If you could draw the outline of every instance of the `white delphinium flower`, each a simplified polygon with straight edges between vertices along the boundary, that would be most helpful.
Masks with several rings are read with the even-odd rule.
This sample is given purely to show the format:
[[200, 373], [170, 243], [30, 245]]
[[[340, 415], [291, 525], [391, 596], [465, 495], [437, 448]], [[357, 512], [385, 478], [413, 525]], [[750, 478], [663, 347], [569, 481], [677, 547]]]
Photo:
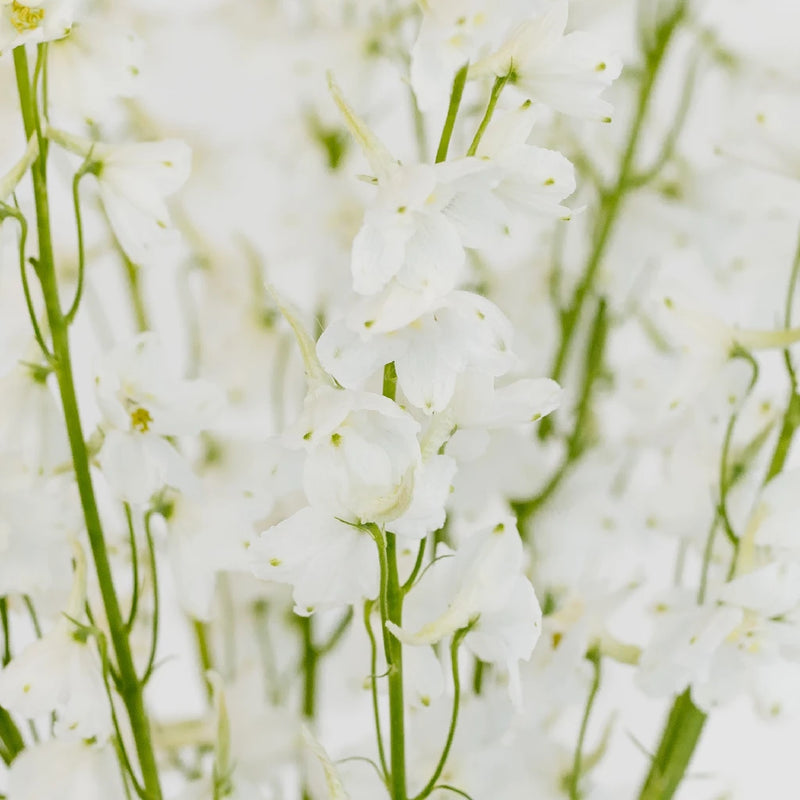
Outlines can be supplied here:
[[438, 555], [443, 555], [408, 596], [406, 620], [402, 629], [391, 622], [386, 625], [403, 642], [410, 645], [431, 645], [468, 627], [463, 644], [481, 660], [498, 665], [508, 672], [510, 693], [515, 702], [521, 702], [519, 661], [530, 657], [540, 632], [542, 615], [533, 587], [522, 571], [523, 547], [513, 517], [506, 516], [495, 524], [472, 533], [454, 554], [444, 550]]
[[134, 97], [139, 77], [143, 47], [143, 42], [136, 34], [117, 25], [115, 19], [93, 14], [77, 22], [72, 28], [70, 35], [51, 46], [49, 52], [49, 95], [51, 103], [59, 110], [59, 117], [66, 113], [71, 120], [73, 114], [79, 114], [78, 122], [93, 122], [111, 117], [114, 103], [120, 98]]
[[21, 45], [40, 43], [59, 39], [69, 34], [71, 26], [74, 20], [75, 4], [74, 0], [1, 0], [0, 5], [0, 55]]
[[304, 471], [304, 487], [308, 500], [314, 508], [350, 522], [387, 522], [400, 516], [410, 504], [414, 486], [414, 476], [422, 458], [417, 436], [420, 426], [410, 415], [389, 399], [372, 393], [337, 389], [321, 386], [307, 395], [303, 413], [293, 426], [296, 441], [307, 453]]
[[430, 311], [403, 328], [384, 332], [379, 324], [377, 332], [368, 331], [360, 334], [350, 329], [345, 320], [332, 323], [319, 339], [317, 349], [321, 362], [341, 384], [350, 388], [361, 388], [372, 374], [387, 363], [394, 362], [399, 386], [411, 404], [429, 414], [442, 411], [452, 399], [458, 375], [469, 367], [483, 369], [491, 374], [502, 375], [516, 363], [509, 347], [512, 333], [510, 322], [494, 304], [482, 296], [457, 290], [448, 294]]
[[[800, 567], [796, 564], [773, 563], [735, 579], [714, 590], [706, 603], [698, 607], [690, 597], [672, 604], [663, 612], [654, 638], [642, 655], [637, 682], [649, 694], [660, 696], [682, 691], [689, 684], [694, 702], [706, 712], [743, 692], [752, 693], [760, 711], [768, 715], [779, 713], [792, 699], [800, 682], [800, 639], [794, 623], [800, 601]], [[774, 683], [780, 675], [780, 685]]]
[[48, 137], [64, 148], [93, 162], [89, 171], [96, 176], [100, 195], [109, 220], [120, 245], [132, 261], [138, 264], [147, 264], [160, 246], [170, 243], [174, 237], [165, 198], [178, 190], [188, 179], [191, 167], [191, 151], [183, 141], [169, 140], [115, 145], [88, 140], [59, 130], [48, 129]]
[[156, 336], [151, 333], [144, 333], [117, 347], [103, 359], [95, 377], [95, 392], [103, 418], [101, 425], [105, 437], [99, 457], [103, 473], [116, 493], [130, 503], [145, 504], [154, 492], [166, 485], [182, 490], [191, 490], [197, 482], [188, 465], [175, 448], [165, 437], [194, 434], [205, 428], [222, 405], [219, 390], [203, 380], [177, 380], [167, 365], [164, 352]]
[[500, 7], [486, 0], [426, 0], [422, 3], [423, 17], [418, 36], [411, 50], [410, 81], [421, 110], [428, 111], [447, 97], [455, 72], [468, 61], [474, 61], [493, 44], [497, 44], [507, 29], [510, 10], [504, 7], [508, 3], [499, 3]]
[[39, 607], [56, 610], [61, 608], [69, 592], [68, 568], [70, 557], [68, 537], [79, 529], [73, 486], [65, 481], [40, 479], [27, 472], [25, 466], [8, 453], [3, 453], [2, 466], [0, 470], [0, 595], [28, 595], [35, 599]]
[[502, 114], [495, 114], [481, 139], [476, 155], [497, 169], [497, 181], [492, 190], [502, 212], [497, 221], [506, 229], [513, 230], [517, 221], [519, 226], [529, 226], [533, 215], [568, 220], [572, 214], [571, 210], [562, 204], [563, 200], [573, 194], [576, 188], [575, 170], [571, 162], [560, 152], [527, 144], [537, 118], [536, 108], [529, 100], [516, 109]]
[[296, 613], [306, 616], [318, 609], [345, 606], [376, 597], [379, 589], [379, 566], [374, 542], [368, 533], [357, 526], [344, 523], [329, 515], [307, 506], [284, 521], [265, 530], [251, 548], [253, 573], [260, 578], [292, 585]]
[[580, 31], [565, 34], [569, 9], [568, 0], [556, 0], [548, 10], [519, 26], [504, 45], [495, 53], [471, 66], [469, 73], [472, 78], [492, 74], [501, 78], [509, 75], [509, 81], [528, 97], [565, 114], [610, 121], [611, 105], [598, 97], [620, 74], [622, 67], [620, 59], [608, 50], [604, 43], [589, 34]]
[[51, 797], [78, 798], [82, 800], [125, 800], [128, 796], [126, 789], [123, 785], [116, 753], [110, 743], [102, 746], [80, 740], [53, 740], [27, 747], [15, 758], [9, 769], [7, 795], [10, 800], [40, 800]]
[[48, 384], [49, 368], [32, 363], [19, 363], [7, 375], [0, 377], [0, 452], [13, 452], [25, 468], [38, 475], [47, 476], [70, 460], [69, 447], [63, 423], [63, 414]]
[[471, 157], [435, 164], [400, 164], [377, 137], [347, 104], [339, 88], [331, 78], [330, 85], [333, 96], [352, 134], [361, 147], [372, 169], [378, 188], [377, 198], [368, 208], [361, 227], [353, 242], [351, 267], [354, 291], [366, 297], [359, 312], [363, 328], [380, 330], [382, 317], [392, 318], [391, 326], [399, 327], [412, 321], [458, 285], [465, 259], [464, 242], [471, 239], [484, 240], [479, 231], [492, 231], [498, 218], [497, 204], [490, 191], [497, 178], [490, 162]]
[[0, 672], [0, 705], [31, 720], [55, 711], [57, 715], [56, 735], [62, 738], [88, 739], [96, 737], [102, 742], [111, 734], [112, 724], [98, 658], [92, 645], [88, 643], [86, 634], [77, 627], [82, 617], [86, 595], [86, 563], [82, 548], [76, 542], [73, 548], [76, 565], [73, 585], [67, 609], [49, 632], [29, 645]]

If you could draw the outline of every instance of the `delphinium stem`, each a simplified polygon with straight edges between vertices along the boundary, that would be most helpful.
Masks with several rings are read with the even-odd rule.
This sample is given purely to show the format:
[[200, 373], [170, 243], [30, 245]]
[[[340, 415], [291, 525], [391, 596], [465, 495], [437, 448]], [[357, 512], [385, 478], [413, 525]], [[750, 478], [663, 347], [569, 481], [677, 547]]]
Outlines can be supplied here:
[[[46, 144], [40, 140], [40, 153], [32, 168], [39, 252], [34, 266], [42, 288], [55, 361], [54, 367], [66, 424], [73, 465], [89, 541], [119, 674], [119, 692], [126, 708], [136, 748], [145, 791], [151, 800], [161, 800], [162, 795], [148, 718], [144, 706], [142, 686], [136, 674], [127, 631], [113, 582], [112, 572], [91, 478], [89, 460], [79, 412], [74, 382], [67, 321], [61, 307], [52, 245], [46, 167]], [[32, 91], [26, 51], [23, 45], [14, 49], [14, 60], [18, 90], [26, 137], [42, 136], [37, 99]]]

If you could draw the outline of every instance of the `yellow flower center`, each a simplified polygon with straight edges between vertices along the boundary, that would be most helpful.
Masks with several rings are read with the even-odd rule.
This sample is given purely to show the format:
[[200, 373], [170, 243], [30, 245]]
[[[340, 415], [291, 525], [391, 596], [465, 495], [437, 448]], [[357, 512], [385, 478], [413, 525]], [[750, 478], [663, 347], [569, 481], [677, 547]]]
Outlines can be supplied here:
[[13, 0], [11, 7], [11, 22], [15, 29], [20, 33], [37, 29], [45, 15], [44, 9], [22, 5], [17, 0]]
[[153, 420], [148, 410], [140, 407], [131, 412], [131, 422], [134, 428], [135, 428], [141, 432], [148, 432], [150, 424]]

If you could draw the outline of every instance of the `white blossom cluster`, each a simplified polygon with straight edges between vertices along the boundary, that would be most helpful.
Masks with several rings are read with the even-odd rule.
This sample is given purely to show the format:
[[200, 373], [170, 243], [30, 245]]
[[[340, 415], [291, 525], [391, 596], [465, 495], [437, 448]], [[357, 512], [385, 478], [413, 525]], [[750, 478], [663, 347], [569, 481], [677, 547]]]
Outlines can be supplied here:
[[10, 800], [446, 800], [672, 800], [790, 800], [800, 695], [800, 398], [799, 370], [800, 191], [798, 7], [770, 0], [279, 0], [174, 4], [137, 0], [0, 0], [0, 760], [0, 797]]

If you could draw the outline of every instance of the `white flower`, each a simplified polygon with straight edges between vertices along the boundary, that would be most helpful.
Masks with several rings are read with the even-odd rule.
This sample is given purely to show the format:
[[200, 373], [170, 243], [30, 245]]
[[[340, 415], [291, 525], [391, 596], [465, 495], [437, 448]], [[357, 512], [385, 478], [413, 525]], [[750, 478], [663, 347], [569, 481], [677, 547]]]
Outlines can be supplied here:
[[377, 596], [379, 587], [379, 567], [376, 546], [370, 535], [358, 527], [344, 523], [311, 507], [306, 507], [280, 523], [264, 531], [251, 548], [253, 573], [258, 577], [292, 585], [296, 613], [306, 616], [319, 608], [348, 605]]
[[9, 800], [40, 800], [58, 797], [85, 800], [126, 800], [127, 792], [123, 786], [116, 754], [110, 745], [98, 746], [81, 741], [65, 741], [54, 739], [47, 742], [27, 747], [16, 757], [9, 768], [7, 790]]
[[153, 493], [166, 485], [185, 491], [191, 491], [196, 481], [189, 467], [170, 442], [162, 437], [197, 433], [205, 427], [221, 405], [221, 397], [215, 387], [202, 380], [177, 380], [172, 375], [158, 340], [153, 333], [145, 333], [116, 348], [105, 358], [98, 371], [95, 381], [96, 397], [104, 418], [101, 426], [106, 435], [99, 458], [104, 475], [118, 495], [129, 502], [139, 504], [146, 503]]
[[800, 564], [773, 562], [715, 588], [706, 604], [697, 607], [688, 599], [663, 615], [654, 638], [642, 655], [638, 682], [647, 693], [661, 695], [677, 692], [690, 685], [694, 702], [706, 712], [743, 692], [753, 693], [760, 710], [775, 714], [775, 708], [792, 702], [791, 692], [782, 698], [772, 689], [762, 696], [769, 683], [764, 676], [782, 674], [784, 686], [796, 687], [800, 676], [797, 660], [800, 655], [800, 636], [797, 631], [796, 621], [800, 598]]
[[415, 472], [421, 460], [420, 448], [416, 437], [420, 425], [390, 399], [378, 395], [321, 386], [307, 395], [303, 414], [293, 426], [293, 439], [307, 451], [304, 473], [304, 489], [309, 502], [315, 509], [350, 522], [386, 522], [397, 518], [408, 508], [413, 493]]
[[97, 178], [100, 195], [110, 222], [120, 245], [132, 261], [138, 264], [148, 263], [159, 246], [169, 242], [174, 232], [170, 231], [171, 222], [165, 198], [178, 190], [188, 179], [191, 167], [191, 151], [184, 142], [173, 140], [114, 145], [87, 140], [56, 130], [48, 129], [48, 137], [66, 149], [85, 158], [90, 157], [95, 166], [92, 171]]
[[575, 191], [576, 183], [574, 168], [571, 162], [560, 152], [526, 144], [536, 120], [536, 108], [528, 101], [517, 109], [500, 115], [496, 113], [482, 138], [476, 155], [497, 167], [498, 181], [491, 191], [502, 204], [503, 213], [500, 220], [505, 227], [514, 228], [514, 218], [519, 218], [519, 226], [530, 226], [531, 215], [569, 219], [573, 213], [561, 202]]
[[447, 97], [455, 72], [468, 61], [474, 61], [477, 55], [507, 27], [507, 10], [499, 10], [485, 0], [428, 0], [422, 3], [424, 15], [418, 36], [411, 50], [410, 78], [420, 109], [427, 111]]
[[456, 462], [447, 455], [434, 455], [423, 463], [416, 474], [414, 491], [410, 504], [403, 514], [391, 522], [388, 527], [391, 532], [407, 538], [421, 539], [442, 527], [446, 519], [445, 505], [452, 489], [452, 483], [456, 470]]
[[[511, 696], [517, 704], [521, 698], [518, 661], [529, 658], [538, 639], [541, 628], [542, 613], [533, 588], [522, 572], [522, 544], [513, 518], [505, 517], [500, 521], [473, 534], [450, 558], [448, 553], [430, 569], [423, 580], [408, 596], [406, 622], [403, 629], [392, 623], [386, 625], [402, 642], [412, 645], [426, 645], [435, 643], [460, 630], [470, 627], [464, 639], [465, 646], [481, 659], [507, 669]], [[415, 632], [411, 626], [422, 623]]]
[[431, 310], [400, 330], [385, 331], [380, 324], [377, 331], [353, 332], [344, 320], [330, 325], [317, 342], [317, 352], [324, 367], [342, 384], [350, 388], [360, 388], [372, 373], [389, 362], [395, 362], [399, 386], [410, 403], [429, 414], [442, 411], [452, 399], [458, 376], [468, 368], [482, 369], [493, 375], [505, 374], [514, 364], [515, 359], [510, 350], [512, 331], [510, 322], [494, 304], [482, 296], [457, 290], [450, 293]]
[[604, 44], [586, 32], [575, 32], [565, 35], [569, 7], [568, 0], [556, 0], [549, 10], [521, 25], [497, 52], [470, 67], [470, 76], [475, 77], [492, 73], [499, 77], [510, 75], [511, 82], [531, 99], [541, 102], [558, 111], [572, 115], [610, 121], [611, 105], [598, 97], [620, 74], [622, 66], [620, 59], [608, 51]]
[[0, 0], [0, 55], [21, 45], [34, 44], [55, 40], [68, 35], [74, 19], [74, 0]]
[[[361, 146], [374, 172], [378, 188], [377, 196], [366, 212], [363, 224], [353, 242], [352, 259], [353, 288], [359, 294], [373, 296], [396, 287], [403, 293], [416, 297], [415, 312], [405, 320], [409, 322], [425, 310], [425, 306], [445, 295], [457, 285], [465, 258], [464, 239], [497, 218], [498, 212], [490, 190], [495, 178], [491, 165], [478, 158], [464, 158], [434, 165], [422, 164], [401, 165], [347, 104], [339, 89], [331, 79], [331, 91], [353, 135]], [[364, 325], [371, 328], [378, 320], [365, 319]]]
[[74, 550], [76, 557], [76, 569], [72, 591], [66, 613], [44, 637], [31, 643], [0, 672], [0, 705], [31, 720], [56, 710], [58, 721], [55, 729], [58, 736], [82, 739], [96, 737], [102, 741], [111, 736], [112, 724], [99, 663], [94, 650], [71, 620], [81, 620], [86, 592], [86, 562], [81, 548], [76, 543]]

